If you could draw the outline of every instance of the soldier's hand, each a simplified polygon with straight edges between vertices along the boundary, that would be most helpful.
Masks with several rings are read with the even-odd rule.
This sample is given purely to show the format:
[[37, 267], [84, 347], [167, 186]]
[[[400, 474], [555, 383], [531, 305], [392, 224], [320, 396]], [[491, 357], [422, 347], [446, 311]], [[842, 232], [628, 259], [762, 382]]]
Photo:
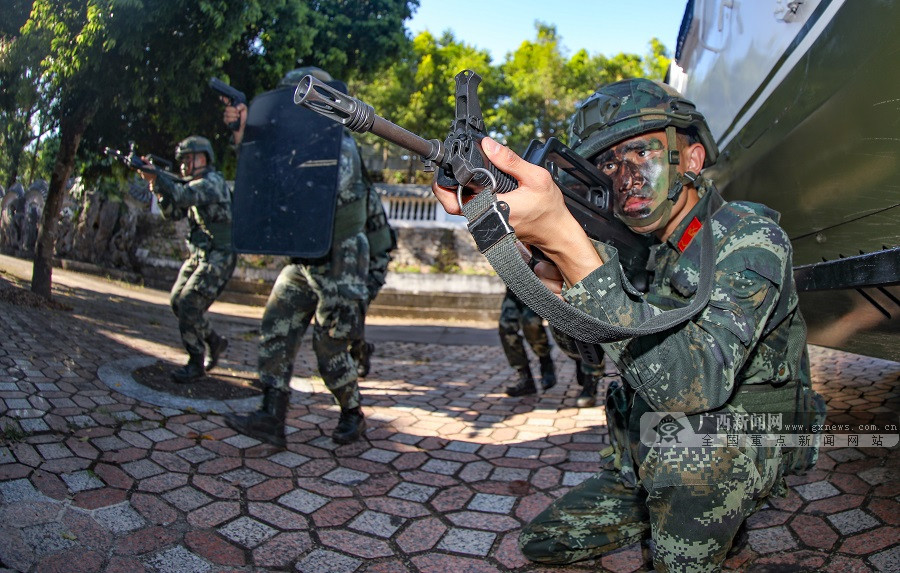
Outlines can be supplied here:
[[[154, 184], [157, 177], [156, 173], [150, 170], [138, 169], [138, 173], [142, 179], [148, 182], [151, 186]], [[141, 157], [145, 165], [149, 165], [151, 163], [148, 157]]]
[[[240, 144], [246, 123], [248, 109], [245, 104], [240, 103], [236, 106], [226, 105], [223, 114], [223, 121], [230, 129], [234, 124], [238, 124], [238, 129], [233, 130], [234, 141], [236, 145]], [[223, 101], [228, 101], [223, 98]]]
[[223, 115], [223, 120], [226, 124], [230, 124], [238, 120], [240, 120], [241, 129], [245, 125], [247, 112], [247, 106], [241, 103], [236, 106], [228, 105], [225, 108]]
[[571, 286], [580, 281], [603, 263], [583, 229], [567, 208], [562, 194], [547, 170], [524, 160], [507, 147], [501, 145], [490, 138], [484, 138], [481, 143], [488, 160], [500, 170], [514, 177], [519, 183], [518, 188], [503, 194], [500, 198], [510, 206], [510, 223], [520, 240], [541, 250], [556, 266], [567, 284]]
[[534, 257], [530, 247], [524, 244], [520, 241], [516, 241], [516, 246], [523, 259], [532, 269], [535, 274], [548, 289], [560, 298], [563, 284], [563, 279], [559, 270], [553, 263], [540, 260]]

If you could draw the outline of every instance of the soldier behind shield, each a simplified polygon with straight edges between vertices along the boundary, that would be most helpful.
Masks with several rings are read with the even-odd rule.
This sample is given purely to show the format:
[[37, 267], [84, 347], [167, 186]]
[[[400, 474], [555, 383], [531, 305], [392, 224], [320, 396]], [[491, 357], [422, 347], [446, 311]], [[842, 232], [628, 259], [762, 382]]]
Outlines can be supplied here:
[[[218, 361], [228, 345], [228, 341], [213, 330], [205, 313], [221, 293], [233, 273], [237, 258], [231, 242], [231, 194], [222, 175], [214, 168], [215, 156], [208, 139], [195, 135], [185, 139], [177, 145], [175, 153], [183, 177], [190, 181], [181, 184], [162, 174], [141, 170], [140, 176], [149, 182], [151, 191], [157, 195], [163, 216], [172, 219], [187, 218], [189, 223], [188, 244], [190, 255], [184, 262], [170, 293], [171, 306], [178, 320], [182, 341], [189, 355], [188, 364], [171, 372], [173, 379], [179, 383], [192, 383], [217, 365]], [[204, 364], [204, 357], [208, 348], [209, 354]]]
[[[340, 418], [331, 438], [337, 443], [346, 444], [357, 440], [366, 429], [358, 383], [357, 363], [351, 352], [351, 346], [361, 338], [368, 293], [366, 285], [370, 253], [365, 227], [368, 190], [362, 175], [361, 159], [354, 140], [345, 129], [341, 139], [338, 164], [337, 193], [331, 248], [324, 256], [313, 258], [292, 257], [289, 264], [282, 269], [269, 296], [262, 320], [257, 371], [264, 386], [263, 404], [259, 410], [246, 415], [226, 415], [226, 423], [235, 430], [279, 447], [285, 447], [285, 425], [294, 361], [304, 334], [312, 322], [313, 328], [313, 344], [319, 372], [340, 408]], [[289, 72], [278, 86], [293, 87], [303, 75], [311, 74], [323, 81], [333, 81], [328, 73], [318, 68], [310, 67]], [[224, 118], [226, 125], [240, 119], [240, 127], [234, 134], [236, 144], [241, 145], [247, 114], [246, 106], [226, 107]]]

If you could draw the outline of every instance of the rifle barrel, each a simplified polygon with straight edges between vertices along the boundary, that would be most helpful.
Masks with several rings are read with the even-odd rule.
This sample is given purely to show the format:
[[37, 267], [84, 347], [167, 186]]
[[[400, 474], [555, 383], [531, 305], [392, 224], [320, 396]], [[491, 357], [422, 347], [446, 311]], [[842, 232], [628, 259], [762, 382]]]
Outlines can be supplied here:
[[442, 142], [436, 139], [427, 140], [375, 114], [373, 107], [358, 99], [343, 93], [329, 86], [311, 75], [307, 75], [300, 81], [294, 95], [294, 103], [307, 108], [340, 123], [352, 131], [360, 133], [369, 132], [421, 156], [423, 161], [431, 161], [440, 165], [444, 157], [444, 147]]

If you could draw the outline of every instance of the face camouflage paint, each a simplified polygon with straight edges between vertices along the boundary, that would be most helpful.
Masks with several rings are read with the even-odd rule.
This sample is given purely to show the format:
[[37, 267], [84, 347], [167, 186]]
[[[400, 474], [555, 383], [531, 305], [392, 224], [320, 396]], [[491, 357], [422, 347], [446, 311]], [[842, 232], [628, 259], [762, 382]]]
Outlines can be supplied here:
[[655, 222], [652, 217], [666, 200], [671, 183], [671, 172], [668, 161], [666, 146], [658, 134], [648, 134], [627, 140], [599, 156], [596, 162], [598, 168], [612, 179], [614, 206], [617, 216], [631, 226], [641, 226]]

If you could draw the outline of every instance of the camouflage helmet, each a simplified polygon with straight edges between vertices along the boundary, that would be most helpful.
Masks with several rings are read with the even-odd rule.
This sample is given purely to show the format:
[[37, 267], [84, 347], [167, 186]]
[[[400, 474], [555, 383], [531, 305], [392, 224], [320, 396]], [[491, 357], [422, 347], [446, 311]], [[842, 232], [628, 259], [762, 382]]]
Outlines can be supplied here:
[[718, 155], [718, 149], [704, 117], [693, 104], [672, 87], [664, 83], [641, 78], [616, 82], [602, 87], [584, 101], [573, 116], [569, 132], [569, 145], [583, 157], [590, 158], [620, 142], [647, 132], [662, 130], [670, 126], [693, 134], [706, 149], [704, 168], [714, 164]]
[[327, 72], [315, 66], [305, 66], [287, 72], [283, 78], [279, 82], [277, 87], [296, 87], [304, 76], [311, 75], [323, 82], [328, 82], [333, 81], [333, 77]]
[[194, 135], [183, 140], [176, 145], [175, 155], [176, 161], [180, 161], [183, 156], [190, 153], [205, 153], [207, 157], [207, 162], [211, 167], [215, 162], [215, 156], [210, 141], [206, 138]]

